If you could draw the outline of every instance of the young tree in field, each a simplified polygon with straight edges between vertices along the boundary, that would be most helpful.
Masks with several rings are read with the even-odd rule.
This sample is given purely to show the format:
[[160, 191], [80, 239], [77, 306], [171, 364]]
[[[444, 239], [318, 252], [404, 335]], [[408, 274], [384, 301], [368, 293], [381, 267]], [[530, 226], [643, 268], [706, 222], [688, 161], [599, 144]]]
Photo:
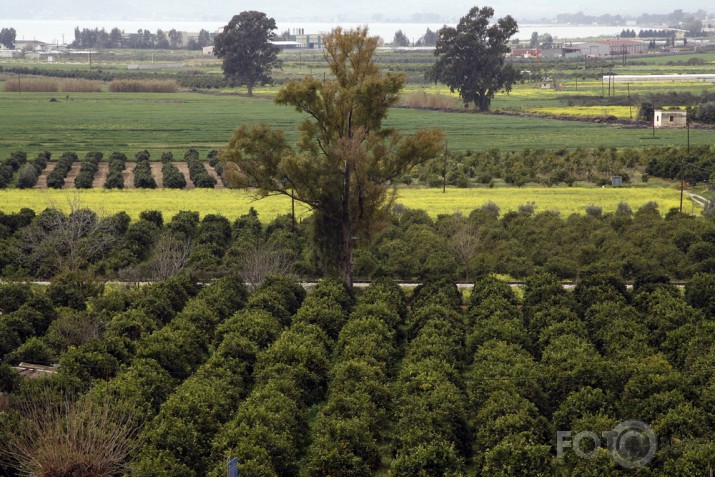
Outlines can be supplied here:
[[505, 65], [505, 56], [510, 50], [507, 42], [518, 30], [516, 21], [510, 16], [498, 19], [496, 23], [489, 25], [495, 11], [490, 7], [473, 7], [466, 16], [462, 17], [456, 27], [444, 27], [438, 31], [438, 38], [435, 52], [436, 62], [427, 75], [428, 79], [446, 84], [453, 93], [456, 89], [464, 102], [465, 107], [472, 103], [481, 111], [487, 111], [495, 94], [501, 91], [509, 92], [516, 78], [516, 73], [510, 65]]
[[441, 149], [443, 133], [438, 130], [420, 130], [408, 138], [382, 124], [390, 106], [397, 101], [405, 80], [402, 74], [381, 73], [373, 60], [378, 43], [378, 37], [369, 37], [365, 28], [345, 31], [338, 28], [325, 36], [325, 55], [332, 77], [324, 81], [310, 76], [289, 83], [276, 96], [276, 103], [293, 107], [309, 116], [300, 126], [300, 141], [291, 147], [281, 131], [274, 130], [265, 125], [238, 128], [222, 156], [230, 182], [235, 187], [255, 187], [260, 195], [282, 194], [306, 204], [314, 210], [314, 240], [321, 264], [328, 273], [338, 273], [345, 283], [352, 285], [352, 253], [355, 239], [367, 238], [380, 222], [391, 204], [390, 181], [411, 168], [436, 156]]
[[268, 42], [275, 37], [276, 24], [274, 18], [268, 18], [263, 12], [251, 11], [244, 11], [234, 17], [214, 39], [214, 55], [223, 59], [223, 71], [225, 76], [247, 86], [248, 96], [252, 95], [254, 85], [272, 82], [271, 69], [280, 67], [281, 63], [277, 56], [279, 48]]

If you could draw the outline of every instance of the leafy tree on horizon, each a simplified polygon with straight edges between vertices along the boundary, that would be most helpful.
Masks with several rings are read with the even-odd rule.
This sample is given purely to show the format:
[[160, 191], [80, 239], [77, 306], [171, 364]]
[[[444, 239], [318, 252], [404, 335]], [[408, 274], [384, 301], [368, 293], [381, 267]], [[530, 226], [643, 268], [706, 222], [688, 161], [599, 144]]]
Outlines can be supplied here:
[[16, 34], [16, 30], [13, 28], [2, 28], [0, 31], [0, 44], [4, 45], [7, 49], [13, 49], [15, 46]]
[[428, 27], [425, 33], [417, 42], [417, 46], [435, 46], [437, 41], [437, 33], [433, 31]]
[[245, 11], [234, 16], [221, 33], [217, 34], [214, 40], [214, 55], [223, 60], [222, 69], [226, 78], [234, 79], [247, 87], [248, 95], [252, 97], [254, 85], [272, 82], [271, 69], [281, 67], [281, 61], [277, 56], [280, 49], [268, 41], [275, 38], [276, 24], [274, 18], [268, 18], [265, 13], [256, 11]]
[[373, 59], [379, 38], [368, 36], [366, 27], [345, 31], [339, 27], [325, 36], [325, 57], [332, 76], [325, 80], [307, 76], [301, 81], [289, 82], [275, 97], [276, 103], [293, 107], [309, 116], [300, 126], [300, 139], [296, 145], [288, 145], [282, 130], [274, 130], [264, 124], [238, 127], [222, 157], [226, 164], [225, 170], [232, 185], [243, 188], [256, 187], [260, 195], [282, 194], [310, 206], [315, 212], [313, 216], [316, 260], [328, 274], [338, 274], [347, 285], [352, 286], [354, 239], [367, 239], [380, 222], [384, 220], [393, 196], [390, 185], [394, 178], [435, 157], [442, 148], [443, 133], [436, 129], [420, 130], [408, 138], [391, 128], [383, 128], [382, 123], [390, 107], [398, 101], [405, 79], [403, 74], [381, 73]]
[[509, 15], [499, 19], [493, 24], [489, 25], [495, 11], [490, 7], [473, 7], [460, 21], [456, 27], [444, 27], [438, 31], [438, 37], [435, 53], [437, 60], [427, 75], [428, 79], [446, 84], [453, 93], [456, 89], [464, 102], [465, 107], [472, 103], [481, 111], [487, 111], [495, 94], [501, 91], [509, 92], [517, 77], [516, 71], [509, 65], [505, 65], [505, 55], [511, 51], [507, 41], [518, 31], [517, 22]]
[[392, 42], [393, 46], [400, 47], [406, 47], [410, 45], [410, 41], [408, 37], [404, 34], [404, 33], [401, 29], [397, 31], [396, 31]]

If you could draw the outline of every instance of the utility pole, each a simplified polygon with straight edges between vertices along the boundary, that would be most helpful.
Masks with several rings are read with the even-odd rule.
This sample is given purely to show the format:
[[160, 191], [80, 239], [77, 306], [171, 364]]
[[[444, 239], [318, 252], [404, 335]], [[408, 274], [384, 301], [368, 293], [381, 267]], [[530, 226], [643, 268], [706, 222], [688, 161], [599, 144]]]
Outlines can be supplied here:
[[[680, 198], [680, 212], [682, 215], [683, 205], [684, 181], [684, 158], [681, 162], [680, 179], [681, 177]], [[690, 146], [689, 123], [689, 119], [687, 115], [686, 116], [687, 141], [687, 155], [689, 160]]]
[[443, 193], [446, 193], [446, 182], [447, 164], [448, 148], [448, 144], [446, 140], [445, 142], [444, 160], [443, 165]]
[[681, 159], [680, 177], [681, 181], [680, 192], [680, 212], [682, 215], [683, 208], [683, 204], [684, 182], [684, 159]]

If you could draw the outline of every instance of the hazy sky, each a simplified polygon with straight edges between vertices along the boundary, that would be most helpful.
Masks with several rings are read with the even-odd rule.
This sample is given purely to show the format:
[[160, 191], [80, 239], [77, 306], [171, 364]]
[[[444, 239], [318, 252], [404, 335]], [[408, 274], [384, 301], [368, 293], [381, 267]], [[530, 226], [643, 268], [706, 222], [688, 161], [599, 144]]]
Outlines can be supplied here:
[[[455, 20], [464, 15], [475, 3], [471, 1], [453, 0], [448, 2], [431, 0], [362, 0], [358, 2], [274, 0], [227, 2], [223, 0], [117, 0], [113, 2], [98, 2], [94, 0], [34, 0], [21, 2], [0, 1], [0, 24], [8, 23], [8, 19], [34, 18], [48, 20], [89, 19], [144, 20], [184, 20], [229, 19], [232, 15], [245, 10], [260, 10], [281, 21], [374, 21], [380, 18], [384, 20], [410, 20], [413, 14], [436, 14], [443, 21]], [[678, 8], [690, 13], [700, 9], [708, 11], [715, 10], [710, 2], [699, 0], [681, 0], [677, 2], [654, 0], [647, 2], [625, 2], [618, 0], [601, 0], [597, 2], [576, 2], [564, 0], [495, 0], [478, 6], [490, 5], [495, 9], [497, 16], [511, 15], [520, 20], [553, 18], [560, 13], [576, 13], [580, 11], [590, 15], [600, 15], [605, 13], [637, 16], [642, 13], [669, 13]]]

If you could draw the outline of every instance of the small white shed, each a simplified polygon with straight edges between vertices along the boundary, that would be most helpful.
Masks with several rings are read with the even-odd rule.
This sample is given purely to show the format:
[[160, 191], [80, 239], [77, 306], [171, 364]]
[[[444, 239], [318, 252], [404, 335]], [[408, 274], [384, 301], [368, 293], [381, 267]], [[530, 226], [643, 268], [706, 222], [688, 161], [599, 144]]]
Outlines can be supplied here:
[[683, 128], [687, 127], [687, 112], [683, 110], [654, 110], [654, 128]]

